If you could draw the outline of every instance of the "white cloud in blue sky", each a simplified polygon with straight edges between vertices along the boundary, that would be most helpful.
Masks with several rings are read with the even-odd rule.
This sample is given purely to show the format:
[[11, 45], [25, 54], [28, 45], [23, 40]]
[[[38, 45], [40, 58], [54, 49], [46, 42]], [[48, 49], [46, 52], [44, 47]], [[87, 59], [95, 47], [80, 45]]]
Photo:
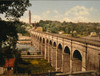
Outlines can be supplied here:
[[32, 20], [32, 22], [42, 20], [52, 20], [61, 21], [61, 22], [65, 21], [70, 22], [68, 21], [77, 22], [100, 22], [100, 1], [76, 1], [72, 0], [74, 1], [51, 1], [46, 0], [38, 1], [31, 0], [31, 2], [32, 6], [27, 9], [29, 10], [25, 12], [24, 16], [20, 18], [21, 21], [28, 22], [28, 11], [31, 10], [32, 18], [31, 22]]

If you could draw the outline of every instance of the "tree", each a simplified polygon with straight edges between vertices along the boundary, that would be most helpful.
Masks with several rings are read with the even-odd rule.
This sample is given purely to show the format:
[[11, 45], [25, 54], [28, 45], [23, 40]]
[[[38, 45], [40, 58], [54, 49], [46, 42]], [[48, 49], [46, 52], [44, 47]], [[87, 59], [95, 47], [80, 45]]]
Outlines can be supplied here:
[[29, 0], [0, 0], [0, 12], [1, 14], [5, 14], [5, 17], [8, 19], [15, 19], [20, 17], [23, 16], [24, 12], [27, 10], [27, 6], [28, 8], [31, 4], [30, 5]]
[[[0, 57], [1, 55], [0, 59], [1, 67], [4, 63], [4, 59], [7, 58], [8, 58], [13, 55], [13, 51], [15, 50], [17, 39], [17, 33], [16, 28], [12, 22], [4, 21], [0, 20], [0, 26], [1, 24], [0, 29], [0, 55], [1, 53]], [[2, 60], [1, 61], [1, 59], [2, 59]]]
[[[16, 28], [12, 22], [4, 21], [0, 21], [0, 49], [2, 45], [2, 43], [6, 42], [10, 42], [9, 43], [10, 46], [12, 42], [13, 43], [15, 44], [17, 40], [14, 39], [17, 39], [17, 33]], [[14, 41], [15, 41], [15, 42], [14, 43]], [[5, 45], [6, 45], [6, 44], [5, 43]]]
[[[10, 21], [3, 21], [0, 17], [0, 66], [3, 66], [4, 65], [4, 61], [6, 61], [3, 59], [12, 57], [16, 56], [14, 52], [15, 52], [16, 48], [15, 50], [16, 46], [17, 38], [17, 33], [15, 23]], [[15, 20], [22, 16], [23, 16], [24, 12], [27, 10], [27, 6], [28, 8], [31, 4], [30, 5], [29, 0], [0, 0], [0, 14], [5, 14], [5, 17], [10, 20]]]

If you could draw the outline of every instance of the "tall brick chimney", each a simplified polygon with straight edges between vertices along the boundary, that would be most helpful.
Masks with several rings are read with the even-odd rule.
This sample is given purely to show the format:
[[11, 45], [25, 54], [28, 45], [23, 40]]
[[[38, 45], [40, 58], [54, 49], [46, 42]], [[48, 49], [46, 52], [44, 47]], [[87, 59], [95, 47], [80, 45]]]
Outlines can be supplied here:
[[36, 30], [36, 20], [34, 23], [34, 27]]
[[29, 9], [29, 24], [31, 24], [31, 11]]

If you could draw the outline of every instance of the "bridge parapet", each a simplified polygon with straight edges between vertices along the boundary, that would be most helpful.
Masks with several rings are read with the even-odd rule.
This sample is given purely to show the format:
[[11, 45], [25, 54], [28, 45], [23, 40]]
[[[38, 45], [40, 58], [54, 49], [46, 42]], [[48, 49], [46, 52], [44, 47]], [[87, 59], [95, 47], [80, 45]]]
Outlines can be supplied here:
[[[33, 31], [38, 33], [35, 34], [40, 33], [43, 37], [45, 35], [51, 37], [49, 38], [56, 37], [60, 39], [62, 38], [66, 40], [66, 39], [69, 40], [80, 42], [86, 44], [88, 44], [100, 47], [100, 41], [88, 39], [82, 38], [78, 38], [66, 36], [64, 35], [51, 33], [41, 32]], [[33, 32], [32, 30], [31, 33]]]

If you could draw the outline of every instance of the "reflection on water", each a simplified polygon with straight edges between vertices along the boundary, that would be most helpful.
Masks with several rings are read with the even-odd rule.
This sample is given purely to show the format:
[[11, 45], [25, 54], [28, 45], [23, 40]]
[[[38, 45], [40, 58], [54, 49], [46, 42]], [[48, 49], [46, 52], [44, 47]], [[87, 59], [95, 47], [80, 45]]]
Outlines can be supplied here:
[[[19, 50], [24, 49], [27, 49], [27, 51], [35, 51], [35, 49], [32, 45], [31, 47], [31, 44], [18, 44], [17, 42], [16, 46]], [[25, 50], [23, 50], [23, 51], [24, 51]]]

